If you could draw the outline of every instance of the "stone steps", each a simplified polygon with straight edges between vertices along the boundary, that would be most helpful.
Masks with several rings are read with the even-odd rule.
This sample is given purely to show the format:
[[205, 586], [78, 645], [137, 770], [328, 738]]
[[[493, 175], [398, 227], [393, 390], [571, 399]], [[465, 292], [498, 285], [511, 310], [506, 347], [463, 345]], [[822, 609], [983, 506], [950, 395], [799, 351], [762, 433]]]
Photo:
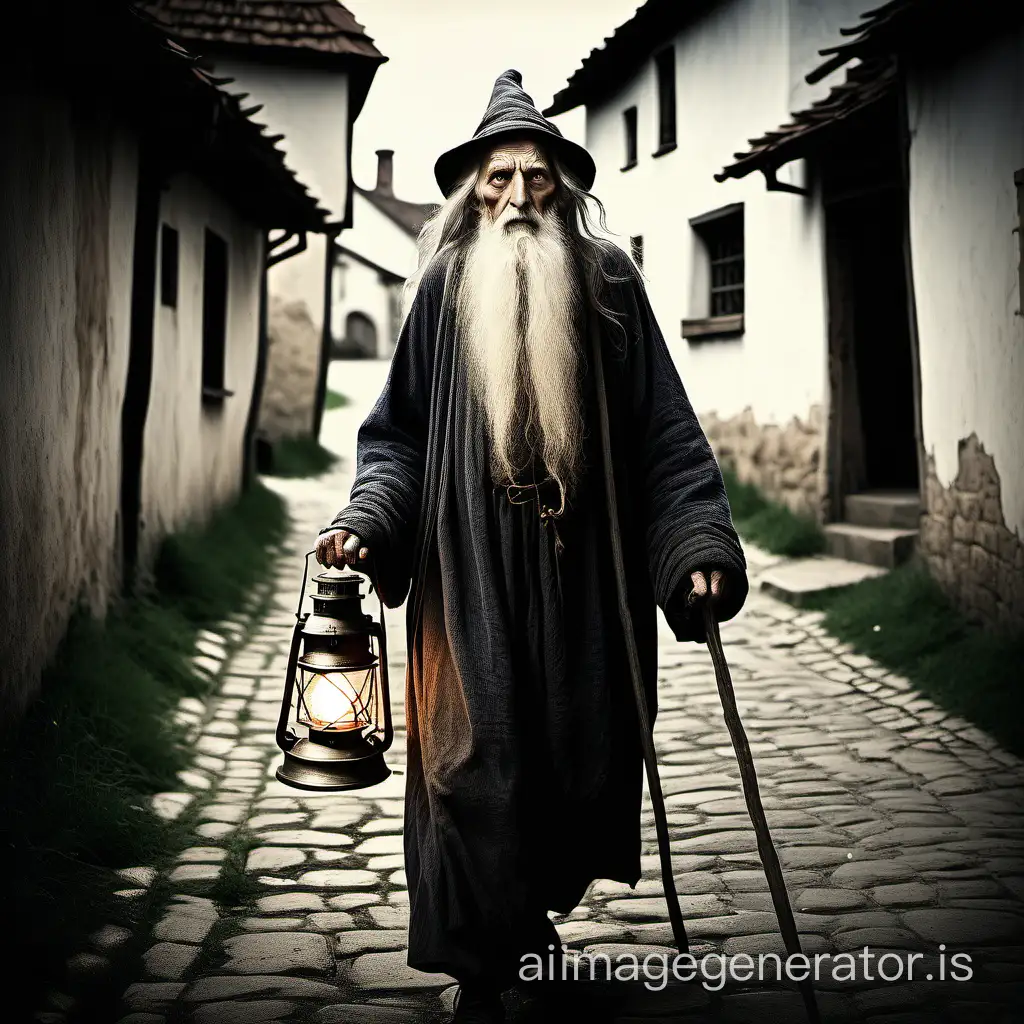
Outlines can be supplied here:
[[828, 524], [824, 528], [827, 553], [836, 558], [892, 569], [910, 559], [914, 552], [918, 531], [885, 527], [860, 525], [844, 522]]
[[888, 528], [904, 530], [916, 530], [919, 524], [920, 514], [920, 499], [917, 491], [869, 491], [861, 493], [847, 495], [844, 499], [844, 519], [847, 523], [860, 526]]
[[833, 558], [888, 569], [894, 568], [911, 558], [915, 550], [921, 511], [918, 492], [909, 490], [877, 490], [847, 495], [843, 501], [844, 521], [829, 524], [824, 527], [827, 553]]

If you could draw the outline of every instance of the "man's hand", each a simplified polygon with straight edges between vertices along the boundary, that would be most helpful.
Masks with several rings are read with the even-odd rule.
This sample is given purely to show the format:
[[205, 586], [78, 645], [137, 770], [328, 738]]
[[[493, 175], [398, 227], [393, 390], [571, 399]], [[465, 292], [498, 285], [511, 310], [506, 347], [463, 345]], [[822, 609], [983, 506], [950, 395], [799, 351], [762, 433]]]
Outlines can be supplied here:
[[360, 569], [365, 567], [369, 559], [369, 549], [363, 545], [358, 535], [345, 529], [337, 529], [319, 536], [316, 543], [316, 557], [318, 562], [324, 566], [342, 569], [347, 565]]
[[722, 601], [726, 592], [726, 578], [724, 572], [720, 570], [711, 570], [709, 574], [704, 571], [697, 571], [690, 574], [693, 586], [690, 596], [690, 602], [695, 603], [708, 597], [708, 583], [707, 576], [710, 575], [710, 602], [713, 607]]

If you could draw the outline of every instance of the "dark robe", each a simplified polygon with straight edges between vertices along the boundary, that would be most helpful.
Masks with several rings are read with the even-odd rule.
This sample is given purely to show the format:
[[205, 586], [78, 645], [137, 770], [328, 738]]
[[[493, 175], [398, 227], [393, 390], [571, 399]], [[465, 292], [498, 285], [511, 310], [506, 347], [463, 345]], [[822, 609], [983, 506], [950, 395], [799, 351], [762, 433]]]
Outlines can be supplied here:
[[735, 616], [747, 596], [745, 562], [732, 522], [719, 468], [691, 407], [635, 269], [618, 249], [608, 268], [626, 281], [610, 284], [603, 303], [619, 315], [622, 331], [596, 316], [585, 322], [581, 382], [587, 430], [583, 479], [558, 520], [541, 520], [537, 500], [515, 505], [505, 487], [492, 483], [484, 414], [468, 388], [451, 306], [459, 259], [428, 267], [399, 339], [385, 390], [359, 431], [356, 477], [349, 504], [332, 523], [357, 533], [373, 553], [373, 582], [389, 608], [408, 596], [407, 741], [405, 851], [411, 915], [408, 963], [415, 968], [511, 985], [525, 952], [547, 954], [560, 943], [546, 911], [571, 911], [596, 877], [635, 884], [640, 877], [642, 760], [637, 718], [618, 609], [590, 346], [595, 328], [601, 337], [620, 528], [624, 546], [628, 600], [652, 721], [656, 711], [657, 602], [679, 640], [704, 640], [699, 617], [686, 614], [691, 572], [715, 567], [726, 571], [728, 590], [719, 618]]

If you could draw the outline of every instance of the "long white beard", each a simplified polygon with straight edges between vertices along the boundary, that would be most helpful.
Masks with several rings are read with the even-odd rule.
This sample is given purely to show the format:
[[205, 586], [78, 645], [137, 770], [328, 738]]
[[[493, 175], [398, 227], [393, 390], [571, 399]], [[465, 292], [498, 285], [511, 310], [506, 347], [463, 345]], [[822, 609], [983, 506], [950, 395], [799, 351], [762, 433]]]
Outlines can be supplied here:
[[483, 217], [468, 254], [458, 296], [458, 319], [467, 350], [470, 383], [487, 416], [491, 444], [491, 472], [496, 483], [514, 479], [540, 453], [547, 470], [569, 494], [581, 470], [583, 425], [578, 375], [578, 338], [575, 320], [578, 292], [575, 274], [560, 221], [554, 213], [532, 217], [537, 228], [504, 228], [515, 211], [511, 209], [494, 225]]

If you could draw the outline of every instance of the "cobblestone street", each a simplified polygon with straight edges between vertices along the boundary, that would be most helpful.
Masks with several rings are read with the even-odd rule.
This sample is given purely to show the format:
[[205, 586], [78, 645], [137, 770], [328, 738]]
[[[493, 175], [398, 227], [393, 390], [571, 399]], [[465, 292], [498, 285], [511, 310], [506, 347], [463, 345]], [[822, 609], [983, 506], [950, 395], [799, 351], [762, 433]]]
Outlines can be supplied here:
[[[781, 858], [805, 954], [874, 951], [873, 966], [852, 980], [824, 977], [816, 985], [823, 1018], [830, 1022], [1000, 1024], [1024, 1020], [1024, 763], [999, 749], [989, 737], [916, 695], [905, 681], [842, 647], [821, 630], [816, 613], [800, 612], [759, 592], [756, 579], [774, 560], [751, 550], [752, 589], [747, 607], [721, 630], [773, 837]], [[304, 552], [346, 499], [353, 471], [356, 429], [384, 382], [386, 362], [333, 363], [329, 385], [354, 401], [326, 415], [322, 441], [344, 457], [335, 471], [318, 480], [267, 480], [287, 498], [294, 525], [289, 556], [279, 566], [272, 605], [242, 649], [218, 664], [216, 638], [209, 651], [221, 679], [218, 696], [194, 711], [196, 760], [179, 793], [160, 797], [169, 816], [188, 806], [197, 823], [194, 839], [169, 877], [176, 894], [153, 933], [143, 976], [126, 989], [121, 1024], [254, 1024], [272, 1021], [315, 1021], [323, 1024], [437, 1022], [455, 994], [452, 979], [410, 971], [405, 964], [408, 899], [402, 859], [404, 610], [385, 610], [397, 740], [386, 758], [395, 773], [383, 785], [349, 794], [312, 795], [286, 788], [273, 778], [279, 755], [273, 739]], [[656, 737], [671, 824], [676, 880], [694, 955], [783, 953], [706, 647], [677, 644], [662, 621], [660, 707]], [[644, 817], [644, 877], [636, 888], [598, 881], [577, 910], [555, 923], [571, 949], [609, 953], [673, 953], [658, 866], [653, 817], [647, 804]], [[670, 982], [659, 992], [641, 982], [613, 984], [606, 994], [619, 1020], [803, 1021], [801, 998], [792, 982]], [[228, 870], [250, 883], [255, 902], [232, 908], [213, 902], [209, 887]], [[951, 980], [950, 955], [969, 953], [973, 979]], [[915, 952], [914, 979], [906, 981], [907, 954]], [[512, 1008], [525, 1023], [530, 1007]], [[364, 610], [379, 614], [374, 596]], [[154, 882], [141, 871], [136, 886]]]

